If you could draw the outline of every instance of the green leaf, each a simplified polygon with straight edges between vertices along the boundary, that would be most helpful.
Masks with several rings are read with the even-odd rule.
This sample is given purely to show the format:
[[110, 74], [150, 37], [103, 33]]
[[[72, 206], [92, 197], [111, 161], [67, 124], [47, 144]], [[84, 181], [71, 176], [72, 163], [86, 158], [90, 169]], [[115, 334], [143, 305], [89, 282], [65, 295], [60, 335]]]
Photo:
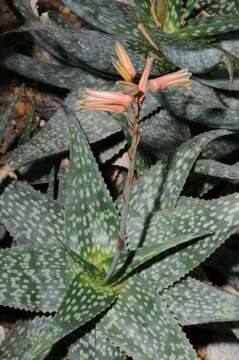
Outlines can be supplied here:
[[236, 229], [227, 230], [215, 233], [214, 235], [209, 236], [203, 240], [203, 244], [200, 242], [195, 243], [177, 251], [178, 252], [173, 252], [166, 257], [165, 257], [159, 262], [152, 265], [152, 267], [147, 269], [144, 274], [148, 280], [151, 279], [156, 287], [159, 291], [166, 288], [170, 286], [187, 274], [201, 263], [221, 245], [226, 240], [234, 233]]
[[73, 331], [87, 323], [109, 307], [115, 300], [117, 296], [117, 292], [114, 288], [98, 287], [86, 274], [79, 272], [81, 273], [76, 274], [71, 283], [60, 305], [54, 318], [49, 323], [37, 340], [37, 342], [32, 351], [30, 359], [37, 360], [39, 355], [43, 352], [48, 350], [58, 341]]
[[196, 164], [194, 170], [197, 173], [203, 174], [203, 175], [215, 177], [223, 179], [230, 181], [231, 180], [239, 180], [239, 163], [237, 163], [233, 165], [229, 165], [221, 163], [217, 161], [211, 160], [198, 160]]
[[134, 36], [134, 29], [137, 28], [138, 20], [137, 14], [134, 7], [130, 5], [115, 1], [110, 2], [106, 0], [92, 0], [89, 4], [89, 2], [85, 0], [81, 0], [80, 2], [73, 0], [63, 0], [63, 3], [68, 6], [71, 10], [84, 20], [95, 27], [105, 32], [116, 34], [118, 36], [122, 35]]
[[[43, 317], [36, 317], [31, 320], [21, 320], [17, 322], [13, 329], [10, 333], [5, 341], [1, 344], [0, 351], [0, 355], [1, 359], [8, 360], [20, 360], [24, 359], [31, 350], [36, 340], [45, 327], [47, 326], [50, 320], [50, 317], [41, 316]], [[45, 354], [44, 354], [37, 359], [42, 360], [45, 358]]]
[[135, 0], [135, 3], [136, 5], [143, 23], [149, 28], [155, 29], [156, 25], [153, 19], [150, 9], [151, 5], [151, 1], [149, 0]]
[[154, 31], [151, 35], [154, 41], [159, 48], [162, 54], [173, 64], [177, 67], [182, 68], [187, 68], [195, 74], [204, 74], [216, 69], [221, 68], [227, 69], [232, 60], [230, 54], [226, 54], [223, 50], [219, 48], [215, 45], [208, 45], [202, 44], [196, 41], [192, 41], [177, 37], [172, 34], [171, 36], [167, 36], [163, 33]]
[[146, 231], [140, 221], [142, 219], [135, 219], [135, 223], [130, 220], [128, 236], [131, 242], [137, 246], [137, 238], [139, 241], [141, 234], [139, 232], [140, 227], [145, 233], [144, 243], [148, 245], [170, 240], [170, 238], [197, 232], [205, 232], [212, 233], [236, 227], [239, 222], [239, 203], [238, 205], [239, 194], [230, 195], [213, 200], [208, 201], [202, 200], [186, 205], [155, 212], [151, 218]]
[[67, 194], [65, 209], [66, 227], [65, 229], [67, 244], [71, 249], [76, 250], [85, 257], [94, 250], [103, 251], [105, 248], [108, 253], [115, 248], [115, 244], [117, 240], [119, 231], [119, 221], [118, 214], [100, 173], [98, 167], [82, 130], [78, 123], [70, 127], [71, 144], [70, 155], [70, 170], [68, 175]]
[[166, 17], [163, 23], [163, 29], [166, 33], [167, 32], [171, 33], [180, 28], [181, 23], [182, 7], [182, 1], [180, 0], [167, 0], [167, 10]]
[[191, 169], [195, 161], [204, 147], [211, 141], [221, 136], [228, 135], [231, 133], [223, 129], [217, 131], [212, 131], [201, 134], [193, 138], [185, 144], [181, 145], [171, 160], [168, 166], [168, 171], [165, 179], [160, 198], [160, 208], [163, 209], [176, 206], [178, 200], [181, 192]]
[[227, 71], [217, 70], [218, 71], [213, 71], [208, 74], [202, 75], [201, 75], [197, 78], [201, 83], [213, 88], [225, 90], [235, 91], [239, 91], [239, 71], [235, 70], [233, 73], [233, 80], [230, 84], [229, 82], [229, 78], [228, 73]]
[[203, 158], [208, 158], [216, 160], [218, 160], [223, 157], [226, 156], [232, 152], [239, 148], [239, 137], [237, 133], [234, 133], [231, 135], [220, 138], [217, 139], [211, 142], [202, 150], [201, 154]]
[[83, 70], [76, 68], [59, 65], [55, 65], [47, 63], [42, 62], [37, 59], [15, 52], [9, 50], [1, 46], [1, 51], [4, 52], [5, 56], [0, 58], [0, 66], [13, 71], [21, 75], [21, 76], [29, 78], [42, 83], [48, 84], [62, 88], [68, 89], [72, 89], [75, 84], [76, 84], [77, 80], [81, 78]]
[[[201, 237], [208, 233], [206, 232], [202, 233], [193, 233], [188, 235], [184, 235], [173, 239], [169, 241], [165, 241], [162, 243], [149, 246], [144, 246], [121, 256], [120, 261], [117, 268], [118, 270], [111, 280], [111, 282], [118, 282], [120, 277], [121, 280], [127, 278], [128, 275], [132, 273], [138, 268], [143, 265], [147, 265], [148, 262], [154, 258], [167, 250], [171, 249], [179, 245], [194, 239]], [[101, 264], [105, 267], [108, 263], [108, 267], [112, 262], [112, 258], [111, 257]]]
[[12, 183], [6, 187], [0, 198], [0, 215], [1, 221], [12, 235], [17, 242], [22, 243], [30, 243], [37, 242], [43, 244], [57, 242], [58, 238], [64, 241], [64, 211], [58, 204], [51, 201], [45, 196], [39, 192], [34, 190], [28, 185], [17, 182], [18, 183]]
[[5, 130], [13, 114], [15, 106], [17, 99], [17, 97], [16, 96], [11, 98], [9, 103], [8, 103], [6, 111], [0, 116], [0, 144], [2, 141], [4, 136]]
[[140, 216], [143, 218], [150, 214], [154, 210], [158, 196], [159, 196], [160, 189], [163, 182], [166, 170], [165, 163], [164, 161], [160, 161], [155, 165], [145, 172], [145, 174], [139, 178], [132, 188], [130, 195], [129, 206], [129, 215], [133, 217]]
[[[141, 122], [140, 127], [140, 144], [144, 150], [152, 155], [156, 158], [159, 159], [169, 155], [174, 152], [176, 148], [184, 142], [189, 140], [190, 136], [189, 127], [185, 124], [184, 124], [165, 109], [159, 109], [155, 108], [156, 114], [150, 115]], [[152, 106], [151, 111], [152, 112], [154, 108]]]
[[129, 280], [123, 287], [116, 303], [99, 324], [98, 327], [107, 338], [136, 360], [154, 360], [156, 355], [158, 359], [165, 360], [171, 359], [186, 360], [198, 359], [196, 355], [182, 331], [155, 290], [148, 287], [148, 283], [138, 276]]
[[191, 21], [189, 25], [178, 31], [174, 32], [174, 36], [179, 36], [185, 38], [203, 37], [221, 34], [237, 30], [239, 29], [238, 18], [234, 13], [232, 16], [217, 16], [201, 17], [200, 20]]
[[100, 332], [94, 328], [89, 332], [87, 333], [78, 340], [70, 347], [70, 351], [71, 359], [74, 360], [84, 359], [85, 360], [124, 360], [125, 356], [120, 350], [112, 345], [109, 340], [102, 336]]
[[200, 3], [205, 11], [206, 11], [211, 15], [233, 15], [238, 12], [239, 8], [239, 5], [238, 0], [230, 0], [230, 2], [229, 2], [226, 0], [201, 0]]
[[[9, 156], [9, 163], [12, 168], [17, 169], [24, 172], [25, 164], [28, 164], [27, 169], [29, 169], [29, 163], [33, 161], [67, 151], [69, 147], [68, 123], [75, 121], [73, 114], [68, 115], [60, 108], [40, 131], [33, 137], [29, 143], [24, 146], [17, 147]], [[120, 127], [112, 116], [108, 113], [96, 112], [87, 112], [83, 113], [75, 109], [75, 101], [83, 98], [83, 92], [85, 87], [104, 90], [108, 90], [112, 87], [112, 83], [101, 79], [87, 73], [84, 73], [77, 87], [75, 87], [65, 101], [66, 106], [70, 107], [70, 109], [74, 111], [84, 130], [88, 138], [91, 143], [101, 140], [121, 131]]]
[[72, 276], [66, 253], [62, 247], [54, 245], [33, 245], [29, 247], [22, 246], [11, 249], [0, 250], [0, 257], [1, 268], [0, 279], [0, 303], [3, 305], [27, 310], [49, 312], [55, 311], [59, 304], [61, 299], [65, 292], [68, 283]]
[[183, 280], [167, 290], [164, 291], [163, 298], [166, 301], [170, 311], [174, 314], [178, 322], [182, 325], [190, 325], [214, 322], [218, 322], [239, 321], [239, 297], [217, 289], [210, 285], [189, 277], [185, 280]]
[[170, 209], [156, 212], [146, 224], [142, 224], [142, 218], [131, 218], [128, 225], [128, 237], [131, 248], [134, 249], [140, 244], [144, 243], [148, 245], [154, 243], [160, 243], [181, 235], [197, 231], [204, 231], [215, 232], [215, 234], [209, 236], [203, 240], [203, 245], [200, 241], [182, 248], [171, 251], [157, 260], [159, 261], [154, 264], [144, 272], [147, 279], [152, 279], [160, 289], [164, 288], [172, 284], [197, 266], [203, 261], [223, 243], [235, 231], [238, 226], [239, 221], [238, 194], [237, 194], [210, 201], [196, 201], [191, 204], [183, 206], [179, 206], [175, 209]]

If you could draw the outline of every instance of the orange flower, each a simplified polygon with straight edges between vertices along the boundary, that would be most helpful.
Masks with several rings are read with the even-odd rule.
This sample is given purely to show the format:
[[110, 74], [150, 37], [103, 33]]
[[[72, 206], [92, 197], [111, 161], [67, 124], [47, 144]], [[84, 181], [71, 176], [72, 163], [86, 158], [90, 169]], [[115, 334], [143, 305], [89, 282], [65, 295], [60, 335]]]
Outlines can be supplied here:
[[88, 89], [85, 92], [85, 99], [83, 100], [77, 101], [77, 105], [79, 105], [82, 111], [92, 110], [101, 111], [106, 111], [118, 113], [123, 113], [126, 109], [126, 108], [132, 104], [134, 99], [131, 95], [120, 92], [100, 91], [96, 91]]
[[115, 68], [125, 81], [132, 81], [136, 75], [136, 70], [133, 64], [126, 51], [121, 44], [117, 41], [116, 40], [115, 50], [119, 60], [113, 60], [113, 65]]
[[150, 73], [153, 62], [153, 59], [150, 57], [148, 57], [147, 62], [141, 77], [138, 87], [139, 91], [144, 94], [146, 90], [147, 86], [148, 80]]
[[192, 74], [187, 70], [189, 69], [185, 69], [169, 74], [168, 74], [148, 81], [148, 89], [154, 92], [173, 86], [186, 87], [190, 88], [191, 83], [190, 82], [189, 78], [190, 78]]

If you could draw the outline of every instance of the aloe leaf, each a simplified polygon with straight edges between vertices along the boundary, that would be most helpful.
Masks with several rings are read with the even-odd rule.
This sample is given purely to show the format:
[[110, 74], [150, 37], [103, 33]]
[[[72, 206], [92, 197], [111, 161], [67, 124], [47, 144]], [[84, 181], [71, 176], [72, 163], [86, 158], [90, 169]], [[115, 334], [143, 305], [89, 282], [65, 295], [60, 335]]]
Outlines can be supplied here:
[[[208, 233], [207, 232], [203, 233], [193, 233], [188, 235], [184, 235], [173, 239], [170, 241], [166, 241], [162, 243], [149, 246], [144, 246], [134, 251], [130, 251], [129, 253], [122, 256], [118, 265], [118, 274], [117, 271], [115, 275], [110, 282], [118, 281], [119, 278], [124, 279], [142, 265], [147, 265], [148, 262], [167, 250], [171, 249], [179, 245], [194, 239], [201, 237]], [[107, 263], [112, 264], [112, 258], [107, 259]], [[103, 263], [105, 266], [106, 262]]]
[[175, 316], [181, 325], [190, 325], [214, 322], [218, 322], [239, 321], [239, 299], [237, 296], [233, 295], [202, 282], [189, 277], [186, 279], [164, 291], [163, 298], [167, 303], [170, 310]]
[[201, 160], [197, 161], [194, 170], [197, 174], [198, 173], [209, 176], [225, 179], [229, 181], [232, 180], [239, 180], [239, 163], [237, 163], [233, 165], [229, 165], [221, 163], [217, 161], [212, 160], [208, 160], [204, 159], [206, 160]]
[[201, 263], [223, 243], [235, 231], [238, 226], [238, 195], [232, 195], [217, 200], [207, 201], [198, 201], [188, 205], [157, 212], [152, 217], [144, 226], [141, 218], [131, 218], [128, 225], [128, 237], [130, 240], [130, 245], [133, 249], [143, 242], [148, 245], [153, 243], [166, 241], [174, 236], [178, 236], [183, 234], [187, 234], [191, 231], [204, 231], [215, 232], [215, 234], [209, 236], [203, 240], [203, 247], [201, 242], [197, 242], [181, 249], [172, 251], [160, 259], [144, 272], [148, 279], [154, 280], [156, 285], [161, 289], [171, 285]]
[[80, 78], [82, 74], [82, 70], [78, 68], [69, 67], [65, 66], [49, 64], [19, 53], [15, 52], [10, 52], [6, 49], [1, 46], [1, 51], [4, 51], [5, 56], [0, 59], [0, 65], [5, 68], [13, 71], [23, 76], [34, 80], [43, 83], [48, 84], [62, 88], [67, 89], [72, 89], [72, 88]]
[[[173, 237], [177, 237], [184, 234], [188, 234], [198, 232], [198, 233], [206, 231], [209, 233], [219, 232], [222, 230], [228, 230], [237, 226], [239, 222], [239, 206], [238, 204], [239, 194], [236, 194], [225, 196], [218, 199], [208, 201], [202, 200], [186, 205], [155, 212], [152, 216], [148, 224], [146, 229], [144, 229], [144, 224], [141, 224], [141, 218], [130, 219], [128, 230], [128, 236], [131, 245], [136, 247], [140, 239], [146, 244], [148, 245], [166, 241]], [[140, 228], [143, 233], [144, 234], [140, 234]], [[144, 235], [143, 239], [140, 237]]]
[[72, 276], [68, 265], [69, 260], [63, 248], [56, 245], [33, 245], [29, 247], [22, 246], [11, 249], [0, 250], [1, 275], [0, 290], [0, 303], [3, 305], [27, 310], [49, 312], [55, 311], [59, 304], [61, 299], [65, 292], [68, 283]]
[[238, 0], [230, 0], [230, 2], [229, 2], [226, 0], [203, 0], [199, 2], [205, 10], [211, 15], [233, 15], [238, 12], [239, 7]]
[[170, 286], [187, 274], [201, 263], [210, 255], [222, 244], [235, 232], [236, 228], [232, 229], [219, 232], [207, 237], [203, 242], [203, 248], [201, 242], [196, 243], [188, 246], [163, 258], [160, 262], [153, 264], [152, 267], [147, 269], [144, 273], [147, 279], [151, 279], [158, 290], [162, 290]]
[[4, 135], [5, 130], [14, 111], [15, 105], [17, 98], [16, 96], [11, 98], [9, 103], [8, 104], [6, 111], [0, 116], [0, 143], [2, 142]]
[[[56, 42], [53, 36], [47, 32], [41, 31], [31, 31], [31, 34], [38, 44], [49, 53], [58, 60], [71, 66], [75, 65], [71, 58], [67, 58], [65, 54], [60, 51], [59, 46], [57, 46]], [[15, 16], [19, 19], [22, 24], [24, 19], [26, 23], [26, 27], [30, 26], [34, 21], [35, 23], [40, 19], [37, 19], [33, 12], [30, 2], [23, 0], [12, 0], [14, 1], [8, 4], [10, 11], [13, 11]]]
[[175, 32], [175, 30], [179, 29], [181, 24], [182, 6], [182, 1], [180, 0], [168, 0], [167, 3], [167, 8], [166, 17], [164, 21], [163, 26], [164, 31], [171, 33], [171, 32]]
[[218, 45], [224, 50], [229, 53], [237, 59], [239, 59], [239, 32], [237, 31], [238, 32], [231, 33], [227, 35], [224, 36], [221, 40]]
[[222, 129], [217, 131], [212, 131], [198, 135], [186, 143], [181, 145], [171, 160], [168, 166], [168, 170], [163, 186], [160, 198], [160, 208], [163, 209], [175, 206], [177, 205], [177, 202], [186, 180], [193, 165], [203, 148], [205, 146], [211, 141], [221, 136], [228, 135], [231, 133]]
[[141, 144], [144, 150], [152, 155], [158, 159], [168, 155], [174, 152], [175, 148], [183, 143], [189, 139], [189, 130], [188, 125], [184, 124], [165, 109], [160, 109], [157, 113], [150, 116], [147, 119], [143, 120], [140, 126], [140, 138]]
[[202, 150], [201, 154], [203, 158], [208, 158], [216, 160], [218, 160], [229, 154], [239, 148], [239, 137], [237, 133], [234, 133], [231, 135], [220, 138], [217, 139], [211, 142]]
[[163, 182], [166, 170], [164, 166], [165, 162], [161, 161], [152, 167], [141, 176], [132, 188], [130, 196], [129, 205], [129, 213], [131, 217], [140, 216], [143, 218], [153, 211], [156, 204], [156, 200], [159, 195], [160, 188]]
[[185, 120], [185, 119], [210, 128], [221, 128], [231, 130], [238, 130], [238, 108], [229, 108], [224, 105], [219, 98], [213, 88], [208, 87], [195, 81], [192, 81], [192, 89], [187, 91], [185, 89], [173, 88], [165, 90], [158, 95], [163, 106], [167, 107], [168, 111], [172, 112], [176, 116], [178, 116]]
[[150, 0], [135, 0], [135, 3], [139, 12], [141, 18], [143, 23], [149, 28], [155, 29], [156, 25], [154, 21], [150, 10], [151, 2]]
[[64, 210], [57, 204], [52, 202], [39, 192], [35, 191], [29, 185], [18, 183], [11, 183], [0, 196], [0, 213], [1, 221], [12, 235], [17, 242], [22, 243], [28, 243], [37, 242], [43, 244], [57, 242], [57, 238], [64, 239]]
[[33, 347], [30, 359], [33, 360], [37, 360], [41, 353], [47, 351], [58, 341], [73, 331], [79, 328], [104, 311], [116, 300], [117, 292], [114, 288], [97, 287], [85, 273], [79, 272], [75, 276], [70, 284], [68, 289], [60, 305], [54, 318], [49, 323], [37, 340], [36, 345]]
[[81, 18], [96, 28], [106, 32], [118, 35], [122, 34], [134, 37], [134, 29], [137, 28], [138, 19], [137, 14], [134, 7], [130, 5], [121, 3], [116, 1], [109, 2], [106, 0], [92, 0], [89, 4], [89, 2], [85, 0], [81, 1], [71, 0], [63, 0], [63, 3], [66, 5], [75, 13]]
[[[172, 358], [193, 360], [198, 358], [182, 331], [155, 290], [148, 286], [148, 283], [141, 278], [137, 276], [129, 280], [123, 287], [115, 305], [99, 323], [98, 327], [107, 338], [136, 360], [154, 360], [157, 353], [157, 358], [164, 360]], [[127, 328], [127, 335], [125, 332]]]
[[206, 75], [201, 75], [197, 77], [197, 80], [206, 85], [217, 89], [235, 91], [239, 91], [239, 71], [235, 70], [233, 74], [233, 81], [229, 82], [228, 72], [227, 71], [223, 71], [217, 70], [219, 71], [213, 71]]
[[175, 37], [173, 35], [169, 36], [159, 32], [155, 32], [152, 33], [152, 37], [154, 41], [159, 48], [161, 53], [173, 64], [177, 67], [182, 68], [189, 68], [192, 73], [197, 74], [202, 74], [207, 73], [220, 67], [221, 68], [227, 69], [229, 65], [232, 61], [230, 54], [226, 54], [223, 50], [219, 48], [215, 45], [209, 45], [201, 44], [198, 42], [186, 39]]
[[99, 171], [94, 158], [81, 127], [77, 124], [70, 126], [71, 145], [70, 154], [71, 165], [68, 176], [67, 195], [65, 206], [66, 228], [65, 228], [67, 243], [70, 248], [79, 252], [84, 256], [89, 253], [94, 249], [101, 250], [105, 248], [109, 251], [114, 249], [119, 230], [119, 222], [118, 215], [108, 191]]
[[[29, 143], [24, 146], [20, 146], [9, 155], [9, 163], [12, 168], [21, 170], [24, 165], [33, 161], [57, 154], [68, 150], [69, 146], [68, 123], [75, 119], [71, 112], [70, 115], [66, 115], [62, 109], [59, 109], [37, 135], [33, 137]], [[70, 109], [74, 111], [84, 130], [90, 142], [95, 142], [103, 139], [113, 134], [121, 131], [120, 127], [112, 116], [108, 113], [94, 112], [87, 112], [83, 113], [79, 111], [75, 110], [75, 101], [83, 98], [83, 92], [85, 87], [104, 90], [111, 88], [112, 83], [108, 81], [105, 81], [90, 74], [84, 73], [78, 86], [74, 88], [65, 101], [66, 106], [70, 107]]]
[[237, 30], [239, 29], [238, 18], [236, 15], [227, 16], [217, 16], [201, 17], [200, 20], [192, 21], [187, 26], [182, 29], [175, 32], [174, 33], [175, 36], [179, 36], [185, 38], [189, 38], [209, 36], [221, 34]]
[[102, 336], [100, 332], [94, 328], [94, 329], [89, 332], [83, 336], [78, 339], [69, 349], [70, 355], [72, 360], [84, 359], [85, 360], [124, 360], [125, 356], [120, 350], [112, 345], [109, 340]]
[[[39, 335], [48, 324], [50, 320], [50, 317], [43, 316], [41, 317], [36, 317], [31, 320], [22, 320], [18, 321], [11, 332], [8, 336], [6, 340], [1, 344], [0, 351], [0, 355], [2, 359], [7, 360], [22, 360], [31, 349]], [[42, 360], [46, 357], [44, 353], [38, 360]]]

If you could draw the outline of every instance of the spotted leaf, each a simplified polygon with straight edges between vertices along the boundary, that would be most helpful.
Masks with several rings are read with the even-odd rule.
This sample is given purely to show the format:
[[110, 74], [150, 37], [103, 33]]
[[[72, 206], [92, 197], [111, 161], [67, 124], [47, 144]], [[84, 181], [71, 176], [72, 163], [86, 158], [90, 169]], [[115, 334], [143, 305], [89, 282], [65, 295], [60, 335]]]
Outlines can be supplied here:
[[73, 331], [79, 328], [104, 311], [114, 302], [117, 296], [117, 291], [110, 288], [100, 287], [93, 283], [89, 277], [85, 274], [80, 272], [75, 275], [61, 303], [54, 318], [49, 323], [37, 340], [37, 342], [32, 351], [30, 359], [33, 360], [37, 360], [39, 355], [43, 352], [47, 351], [58, 341]]
[[[128, 237], [130, 238], [130, 243], [136, 247], [140, 239], [147, 245], [163, 242], [182, 235], [185, 234], [205, 232], [211, 233], [236, 227], [239, 223], [239, 203], [238, 205], [239, 194], [230, 195], [213, 200], [207, 201], [203, 200], [192, 202], [192, 203], [177, 207], [155, 212], [151, 217], [145, 230], [144, 224], [141, 224], [141, 219], [137, 218], [130, 220], [129, 225]], [[143, 240], [141, 237], [144, 235]]]
[[69, 261], [65, 252], [60, 246], [54, 245], [33, 245], [29, 247], [22, 246], [11, 249], [0, 250], [0, 257], [1, 268], [0, 279], [0, 303], [3, 305], [27, 310], [36, 311], [52, 312], [56, 310], [72, 276]]
[[181, 325], [189, 325], [213, 322], [217, 322], [238, 321], [239, 317], [239, 298], [236, 296], [215, 288], [215, 287], [189, 277], [165, 291], [162, 298], [166, 301], [169, 308], [174, 314]]
[[84, 134], [80, 126], [77, 123], [70, 128], [71, 143], [70, 156], [70, 170], [68, 176], [67, 195], [65, 207], [66, 225], [66, 237], [68, 246], [74, 250], [78, 250], [82, 254], [92, 253], [93, 249], [101, 250], [105, 248], [109, 251], [114, 248], [118, 236], [119, 228], [119, 221], [117, 212], [99, 171], [96, 162], [88, 144]]
[[9, 122], [10, 121], [13, 114], [15, 105], [17, 100], [17, 97], [15, 96], [11, 98], [6, 110], [2, 115], [1, 113], [0, 120], [0, 142], [2, 142], [4, 135], [5, 130]]
[[[65, 113], [62, 109], [58, 109], [58, 110], [43, 128], [31, 140], [26, 146], [18, 146], [8, 157], [9, 163], [12, 168], [17, 169], [22, 172], [26, 171], [30, 167], [29, 163], [39, 159], [45, 158], [69, 150], [69, 144], [68, 123], [75, 119], [72, 113], [67, 115]], [[83, 97], [83, 92], [85, 87], [104, 90], [107, 90], [112, 87], [112, 83], [101, 79], [93, 75], [84, 72], [84, 76], [80, 77], [80, 82], [68, 96], [65, 102], [68, 107], [74, 111], [84, 130], [88, 138], [91, 143], [101, 140], [121, 131], [120, 127], [110, 114], [99, 112], [93, 114], [92, 112], [82, 113], [75, 110], [75, 102]]]
[[233, 74], [233, 82], [232, 80], [229, 84], [229, 80], [228, 71], [224, 70], [225, 71], [218, 70], [217, 71], [213, 71], [208, 74], [204, 74], [199, 76], [198, 79], [201, 83], [213, 88], [218, 89], [235, 91], [239, 91], [239, 71], [235, 70]]
[[[163, 55], [173, 64], [177, 67], [182, 68], [187, 68], [195, 74], [203, 74], [219, 68], [219, 66], [221, 70], [222, 68], [227, 69], [229, 64], [233, 59], [221, 49], [214, 45], [206, 45], [199, 42], [177, 37], [172, 35], [168, 36], [164, 33], [154, 31], [153, 33], [151, 30], [151, 36]], [[185, 89], [182, 90], [185, 92]]]
[[66, 5], [81, 18], [90, 24], [104, 32], [113, 33], [117, 35], [122, 34], [132, 36], [134, 35], [133, 31], [137, 27], [138, 19], [137, 14], [133, 6], [115, 1], [109, 2], [106, 0], [94, 0], [89, 3], [89, 2], [85, 0], [81, 1], [69, 0], [63, 0], [64, 4]]
[[182, 7], [182, 1], [180, 0], [168, 0], [167, 3], [167, 10], [166, 17], [163, 24], [163, 30], [170, 33], [180, 28], [181, 23]]
[[188, 246], [175, 252], [173, 252], [166, 257], [162, 258], [160, 262], [154, 264], [143, 273], [147, 279], [151, 279], [158, 290], [164, 289], [173, 284], [187, 274], [201, 263], [210, 255], [234, 233], [236, 229], [229, 230], [218, 232], [204, 239], [203, 246], [201, 242], [196, 243]]
[[200, 3], [204, 10], [208, 12], [211, 15], [220, 15], [224, 16], [225, 15], [233, 15], [238, 12], [239, 6], [238, 0], [230, 0], [230, 2], [229, 2], [226, 0], [201, 0]]
[[[43, 317], [36, 317], [30, 320], [22, 320], [18, 321], [0, 348], [0, 355], [2, 359], [7, 360], [20, 360], [24, 359], [31, 350], [32, 346], [33, 346], [35, 341], [43, 330], [47, 325], [49, 323], [50, 317], [41, 316]], [[44, 353], [38, 360], [42, 360], [46, 357]]]
[[155, 290], [148, 286], [148, 283], [141, 278], [137, 276], [129, 280], [123, 287], [116, 303], [99, 324], [98, 327], [107, 338], [136, 360], [154, 360], [157, 353], [157, 358], [164, 360], [172, 358], [176, 358], [179, 360], [190, 360], [197, 359], [196, 355], [182, 331]]
[[72, 89], [75, 84], [82, 74], [82, 70], [78, 68], [68, 67], [59, 65], [55, 65], [43, 62], [20, 53], [14, 52], [7, 49], [1, 46], [1, 50], [6, 55], [0, 59], [0, 64], [2, 68], [8, 69], [15, 72], [20, 75], [34, 80], [42, 83], [51, 85], [66, 89]]
[[191, 140], [186, 143], [181, 145], [173, 157], [170, 161], [167, 174], [165, 180], [160, 198], [160, 208], [163, 209], [171, 207], [176, 205], [180, 194], [191, 169], [196, 159], [199, 155], [203, 148], [205, 146], [211, 141], [221, 136], [230, 134], [227, 130], [219, 130], [217, 131], [212, 131], [198, 135]]
[[179, 36], [185, 38], [202, 37], [216, 35], [234, 31], [239, 29], [238, 18], [236, 15], [228, 16], [215, 16], [203, 17], [195, 21], [191, 21], [189, 25], [178, 31], [174, 32], [174, 36]]
[[[182, 236], [171, 240], [172, 241], [166, 241], [162, 243], [149, 246], [144, 246], [134, 251], [130, 251], [129, 253], [122, 256], [118, 265], [118, 272], [114, 275], [110, 282], [118, 282], [120, 277], [121, 280], [127, 278], [129, 274], [131, 274], [143, 265], [147, 267], [151, 265], [150, 261], [152, 260], [162, 253], [179, 245], [188, 242], [193, 239], [202, 237], [206, 232], [204, 233], [194, 233], [187, 235]], [[104, 265], [109, 262], [109, 266], [112, 262], [112, 258], [105, 260]]]
[[153, 28], [154, 29], [156, 25], [152, 16], [150, 8], [151, 7], [151, 3], [150, 0], [135, 0], [136, 5], [143, 23], [149, 28]]
[[200, 160], [196, 162], [195, 169], [194, 169], [196, 173], [199, 173], [205, 175], [224, 179], [229, 181], [234, 180], [239, 180], [239, 164], [237, 163], [233, 165], [229, 165], [212, 160], [208, 160], [204, 159], [206, 160]]
[[17, 182], [9, 185], [0, 196], [0, 213], [1, 221], [12, 235], [17, 242], [18, 240], [20, 244], [36, 242], [43, 244], [57, 242], [57, 237], [63, 241], [64, 241], [64, 211], [58, 204], [49, 200], [42, 194], [34, 190], [28, 185]]
[[108, 339], [101, 335], [100, 331], [96, 330], [96, 328], [94, 328], [88, 332], [83, 336], [82, 336], [71, 346], [69, 350], [71, 355], [71, 360], [79, 360], [77, 359], [86, 360], [124, 360], [125, 356], [120, 350], [112, 345]]
[[157, 164], [153, 166], [142, 176], [139, 179], [132, 188], [130, 195], [129, 207], [130, 215], [131, 217], [140, 216], [145, 217], [154, 210], [158, 196], [159, 196], [160, 188], [163, 182], [166, 170], [164, 161], [162, 161], [157, 163]]
[[229, 108], [224, 105], [213, 88], [208, 87], [192, 79], [192, 87], [190, 91], [185, 91], [185, 89], [173, 87], [159, 93], [161, 104], [166, 107], [175, 115], [185, 120], [185, 119], [210, 128], [219, 128], [231, 130], [238, 130], [239, 127], [238, 122], [238, 112], [237, 108]]

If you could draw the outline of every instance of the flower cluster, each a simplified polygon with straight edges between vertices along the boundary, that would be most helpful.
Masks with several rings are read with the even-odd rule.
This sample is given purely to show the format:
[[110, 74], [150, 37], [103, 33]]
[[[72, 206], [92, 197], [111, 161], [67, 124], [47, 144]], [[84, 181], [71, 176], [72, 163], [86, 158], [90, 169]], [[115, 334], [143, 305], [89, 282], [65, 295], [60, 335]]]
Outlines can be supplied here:
[[118, 42], [116, 42], [115, 48], [118, 59], [113, 61], [113, 65], [118, 72], [122, 77], [125, 80], [117, 82], [123, 90], [119, 92], [102, 91], [98, 91], [87, 89], [85, 92], [85, 99], [83, 100], [77, 101], [77, 105], [80, 107], [81, 111], [93, 110], [100, 111], [105, 111], [117, 113], [124, 113], [130, 105], [133, 105], [137, 98], [138, 103], [142, 102], [147, 91], [155, 92], [173, 86], [190, 87], [190, 79], [191, 73], [186, 69], [180, 70], [176, 72], [149, 80], [149, 77], [153, 62], [153, 58], [149, 57], [148, 58], [143, 72], [138, 85], [133, 82], [137, 73], [134, 65], [122, 45]]

